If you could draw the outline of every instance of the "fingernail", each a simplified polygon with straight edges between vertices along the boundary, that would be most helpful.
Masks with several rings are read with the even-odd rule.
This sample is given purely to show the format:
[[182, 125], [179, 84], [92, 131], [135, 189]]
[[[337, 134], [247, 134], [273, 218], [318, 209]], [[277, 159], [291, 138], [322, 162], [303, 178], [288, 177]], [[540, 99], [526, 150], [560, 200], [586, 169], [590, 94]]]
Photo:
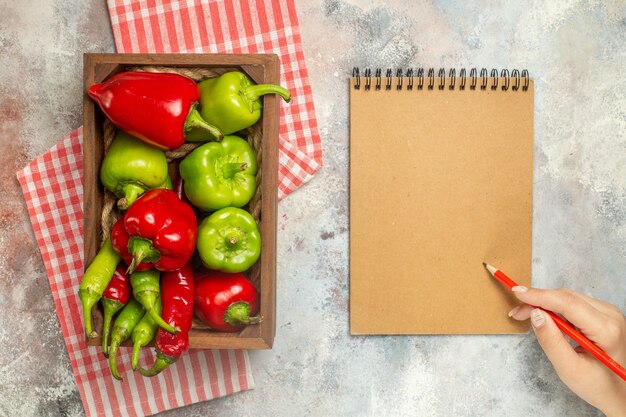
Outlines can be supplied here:
[[514, 292], [527, 292], [528, 290], [528, 288], [524, 286], [515, 286], [510, 289]]
[[531, 322], [534, 328], [538, 328], [543, 326], [545, 323], [545, 318], [541, 310], [539, 309], [535, 309], [531, 310], [530, 315]]
[[514, 308], [508, 313], [508, 316], [509, 318], [516, 314], [519, 310], [520, 307], [518, 306]]

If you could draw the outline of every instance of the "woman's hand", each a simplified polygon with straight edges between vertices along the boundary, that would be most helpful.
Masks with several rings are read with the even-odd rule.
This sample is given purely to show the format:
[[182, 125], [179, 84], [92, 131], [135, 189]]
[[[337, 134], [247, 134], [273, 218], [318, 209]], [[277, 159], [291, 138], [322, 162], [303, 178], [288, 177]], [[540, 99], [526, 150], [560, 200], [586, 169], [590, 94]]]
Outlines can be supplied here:
[[609, 417], [626, 417], [626, 382], [616, 375], [604, 365], [581, 347], [572, 347], [563, 333], [559, 330], [550, 316], [540, 309], [530, 307], [534, 305], [558, 313], [575, 326], [587, 337], [623, 366], [626, 366], [626, 318], [620, 309], [612, 305], [567, 289], [545, 290], [517, 286], [513, 290], [518, 299], [524, 303], [510, 312], [509, 316], [517, 320], [530, 319], [538, 341], [562, 381], [575, 393], [587, 402], [601, 410]]

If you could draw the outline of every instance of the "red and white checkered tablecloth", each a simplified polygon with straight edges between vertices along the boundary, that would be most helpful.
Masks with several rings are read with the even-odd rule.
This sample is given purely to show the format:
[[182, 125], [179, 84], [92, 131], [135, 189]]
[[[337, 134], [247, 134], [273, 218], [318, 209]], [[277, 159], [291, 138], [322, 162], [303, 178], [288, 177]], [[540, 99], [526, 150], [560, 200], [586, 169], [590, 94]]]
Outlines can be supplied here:
[[200, 1], [108, 0], [108, 4], [117, 52], [129, 53], [276, 53], [281, 59], [281, 75], [280, 84], [290, 90], [292, 97], [291, 103], [282, 103], [280, 114], [279, 145], [279, 176], [278, 194], [279, 200], [309, 180], [322, 165], [322, 150], [307, 69], [302, 48], [297, 14], [293, 0], [270, 0]]
[[[78, 286], [83, 274], [83, 242], [82, 127], [17, 173], [24, 195], [35, 234], [48, 275], [56, 309], [81, 398], [88, 416], [143, 416], [252, 388], [254, 384], [247, 352], [236, 350], [190, 350], [165, 372], [154, 378], [145, 378], [130, 369], [130, 349], [121, 348], [118, 363], [124, 381], [120, 383], [111, 377], [107, 362], [97, 347], [87, 347], [84, 339], [82, 310], [78, 294]], [[292, 102], [281, 106], [281, 112], [278, 196], [282, 198], [309, 180], [322, 165], [321, 142], [315, 117], [311, 91], [302, 49], [297, 16], [293, 0], [255, 1], [109, 0], [108, 4], [117, 50], [122, 53], [277, 53], [281, 60], [281, 84], [292, 92]], [[141, 363], [151, 364], [153, 352], [144, 348], [140, 358]]]

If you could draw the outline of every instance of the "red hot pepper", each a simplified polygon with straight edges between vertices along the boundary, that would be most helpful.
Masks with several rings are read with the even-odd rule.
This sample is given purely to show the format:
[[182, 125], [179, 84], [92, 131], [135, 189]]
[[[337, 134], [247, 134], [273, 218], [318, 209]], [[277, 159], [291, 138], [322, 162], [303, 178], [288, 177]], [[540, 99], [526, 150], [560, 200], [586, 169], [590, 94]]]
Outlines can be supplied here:
[[162, 309], [161, 316], [164, 320], [181, 329], [179, 333], [173, 334], [161, 328], [158, 329], [155, 343], [157, 355], [154, 363], [151, 369], [147, 370], [139, 368], [140, 373], [145, 376], [155, 376], [177, 360], [187, 348], [189, 343], [188, 333], [192, 326], [194, 298], [194, 277], [192, 267], [188, 264], [176, 271], [162, 273], [161, 279], [161, 291]]
[[161, 271], [175, 271], [187, 263], [193, 254], [197, 235], [196, 217], [194, 211], [190, 206], [179, 199], [174, 191], [163, 189], [154, 189], [147, 192], [136, 201], [113, 227], [111, 231], [111, 244], [129, 266], [128, 272], [139, 271], [145, 271], [153, 267]]
[[105, 356], [108, 356], [109, 347], [108, 342], [112, 317], [128, 303], [131, 291], [130, 278], [126, 272], [126, 268], [123, 264], [119, 264], [116, 269], [112, 278], [103, 294], [101, 301], [104, 309], [104, 317], [102, 339], [102, 349]]
[[253, 284], [242, 273], [227, 273], [215, 271], [209, 271], [196, 276], [194, 302], [196, 315], [212, 329], [224, 332], [237, 332], [249, 324], [256, 324], [261, 321], [261, 317], [257, 315], [259, 311], [259, 295]]
[[199, 128], [207, 132], [219, 140], [224, 136], [218, 129], [204, 121], [196, 108], [200, 95], [199, 87], [192, 79], [176, 74], [168, 73], [122, 72], [111, 77], [106, 82], [90, 86], [87, 93], [98, 105], [115, 126], [144, 141], [161, 149], [172, 150], [181, 146], [185, 140], [185, 133], [194, 128]]

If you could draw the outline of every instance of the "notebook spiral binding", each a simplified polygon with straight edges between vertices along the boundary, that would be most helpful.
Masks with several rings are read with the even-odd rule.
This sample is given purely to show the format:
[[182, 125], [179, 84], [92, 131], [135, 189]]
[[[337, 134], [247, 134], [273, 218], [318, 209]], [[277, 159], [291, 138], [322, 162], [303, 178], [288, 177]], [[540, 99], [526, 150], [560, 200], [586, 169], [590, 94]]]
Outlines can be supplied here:
[[[370, 90], [374, 81], [374, 90], [381, 90], [384, 78], [384, 90], [392, 90], [394, 82], [396, 90], [402, 90], [406, 81], [406, 90], [416, 89], [421, 91], [425, 87], [430, 90], [434, 90], [436, 78], [438, 79], [437, 86], [438, 90], [444, 90], [447, 84], [450, 90], [454, 90], [457, 86], [457, 77], [459, 90], [465, 90], [469, 77], [469, 90], [475, 90], [478, 86], [482, 90], [486, 90], [488, 86], [492, 90], [497, 90], [500, 79], [503, 79], [502, 90], [507, 91], [510, 87], [512, 91], [522, 90], [527, 92], [530, 82], [529, 74], [526, 69], [520, 70], [514, 69], [510, 72], [506, 68], [499, 71], [494, 68], [489, 72], [486, 68], [482, 68], [479, 76], [477, 68], [471, 68], [468, 77], [466, 68], [460, 68], [458, 77], [455, 68], [450, 68], [446, 77], [446, 68], [439, 68], [435, 77], [435, 68], [428, 68], [425, 77], [425, 69], [420, 67], [416, 71], [412, 68], [408, 68], [405, 74], [402, 69], [397, 69], [394, 76], [393, 70], [389, 67], [383, 77], [381, 68], [376, 68], [373, 77], [371, 68], [364, 68], [364, 90]], [[361, 90], [361, 79], [359, 67], [354, 67], [352, 75], [355, 80], [354, 89]], [[480, 77], [480, 86], [478, 81]], [[491, 80], [491, 86], [488, 85]]]

